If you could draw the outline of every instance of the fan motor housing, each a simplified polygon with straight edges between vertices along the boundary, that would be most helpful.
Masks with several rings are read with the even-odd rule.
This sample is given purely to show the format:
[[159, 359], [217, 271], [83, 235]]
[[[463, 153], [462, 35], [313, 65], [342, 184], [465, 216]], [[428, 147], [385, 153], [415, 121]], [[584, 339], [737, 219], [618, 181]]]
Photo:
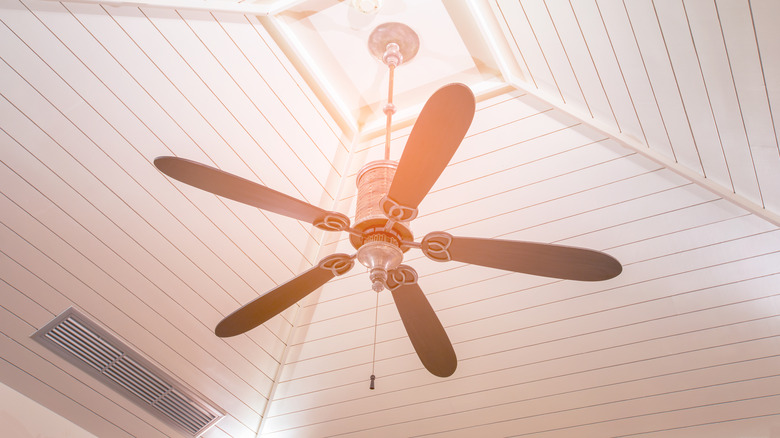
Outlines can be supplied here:
[[[389, 191], [397, 166], [397, 162], [389, 160], [378, 160], [366, 164], [357, 175], [356, 183], [358, 189], [355, 222], [353, 228], [361, 232], [360, 236], [350, 234], [350, 243], [357, 249], [366, 244], [374, 242], [380, 242], [400, 248], [402, 241], [413, 241], [413, 235], [409, 228], [409, 222], [396, 222], [390, 230], [385, 230], [388, 219], [380, 207], [380, 201]], [[406, 247], [402, 251], [407, 251]]]

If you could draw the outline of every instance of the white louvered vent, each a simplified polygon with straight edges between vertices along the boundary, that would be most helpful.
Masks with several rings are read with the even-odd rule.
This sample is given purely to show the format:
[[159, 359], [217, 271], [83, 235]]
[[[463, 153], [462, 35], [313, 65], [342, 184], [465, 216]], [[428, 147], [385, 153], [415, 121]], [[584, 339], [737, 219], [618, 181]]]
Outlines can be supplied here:
[[187, 389], [106, 330], [75, 309], [71, 307], [33, 334], [33, 338], [60, 356], [126, 395], [132, 401], [166, 422], [194, 437], [198, 436], [218, 421], [224, 415], [202, 397]]

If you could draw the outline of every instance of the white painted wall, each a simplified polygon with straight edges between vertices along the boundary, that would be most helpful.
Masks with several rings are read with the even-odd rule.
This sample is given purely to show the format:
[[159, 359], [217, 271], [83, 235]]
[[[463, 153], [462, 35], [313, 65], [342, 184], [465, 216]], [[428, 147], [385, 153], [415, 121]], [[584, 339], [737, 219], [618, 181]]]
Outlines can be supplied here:
[[66, 419], [11, 388], [0, 383], [0, 428], [4, 436], [18, 438], [90, 438], [95, 436]]

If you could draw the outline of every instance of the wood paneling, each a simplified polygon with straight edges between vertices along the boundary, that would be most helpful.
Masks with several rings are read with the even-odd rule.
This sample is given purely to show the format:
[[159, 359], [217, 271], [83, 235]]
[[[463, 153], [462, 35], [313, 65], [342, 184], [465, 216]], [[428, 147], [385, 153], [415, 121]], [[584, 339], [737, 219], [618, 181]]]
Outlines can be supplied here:
[[[455, 156], [422, 204], [412, 229], [418, 239], [435, 229], [465, 236], [524, 240], [594, 248], [617, 257], [625, 267], [621, 276], [603, 283], [578, 283], [429, 260], [412, 248], [404, 260], [420, 272], [420, 284], [451, 338], [460, 364], [447, 380], [429, 375], [417, 358], [389, 294], [372, 292], [365, 268], [359, 265], [257, 329], [230, 339], [217, 339], [212, 328], [227, 314], [334, 252], [354, 253], [345, 233], [325, 233], [303, 223], [214, 196], [164, 177], [151, 164], [158, 155], [177, 155], [223, 169], [316, 205], [354, 215], [356, 175], [366, 162], [383, 158], [384, 138], [348, 139], [328, 112], [335, 107], [310, 89], [304, 63], [289, 58], [256, 16], [229, 13], [32, 0], [4, 0], [0, 6], [0, 380], [99, 436], [176, 436], [177, 432], [33, 342], [28, 336], [70, 305], [76, 305], [177, 378], [212, 400], [227, 415], [205, 437], [364, 436], [771, 436], [779, 424], [780, 230], [769, 222], [624, 145], [646, 148], [771, 212], [780, 214], [779, 78], [777, 21], [780, 11], [777, 1], [492, 0], [476, 7], [495, 18], [526, 91], [510, 88], [478, 97], [475, 120]], [[413, 127], [406, 121], [392, 132], [391, 158], [398, 159]], [[408, 90], [431, 88], [406, 76]], [[370, 373], [377, 374], [376, 391], [368, 390]], [[314, 14], [324, 4], [303, 2]], [[376, 84], [385, 84], [378, 66]], [[542, 102], [532, 90], [551, 97]]]

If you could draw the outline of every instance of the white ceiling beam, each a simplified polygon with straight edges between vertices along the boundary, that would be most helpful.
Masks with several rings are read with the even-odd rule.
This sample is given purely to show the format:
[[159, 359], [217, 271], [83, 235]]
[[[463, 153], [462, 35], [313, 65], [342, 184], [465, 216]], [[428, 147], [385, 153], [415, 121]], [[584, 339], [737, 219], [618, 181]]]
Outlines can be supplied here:
[[517, 76], [522, 74], [518, 70], [516, 63], [513, 62], [514, 68], [510, 66], [510, 60], [514, 61], [511, 51], [506, 45], [506, 41], [500, 33], [500, 27], [494, 16], [491, 12], [489, 6], [485, 0], [467, 0], [467, 4], [484, 39], [495, 61], [498, 66], [504, 82], [508, 83], [513, 76]]
[[[511, 91], [514, 87], [502, 79], [484, 80], [477, 84], [471, 84], [469, 85], [477, 101], [481, 101], [499, 94]], [[403, 108], [398, 110], [393, 116], [392, 131], [411, 125], [415, 122], [427, 100], [416, 105]], [[370, 123], [361, 127], [360, 133], [361, 141], [365, 141], [374, 138], [385, 135], [386, 125], [385, 119], [378, 119]]]
[[766, 209], [762, 206], [730, 190], [660, 153], [635, 139], [615, 130], [612, 126], [591, 117], [583, 111], [573, 105], [562, 102], [559, 98], [538, 88], [519, 78], [515, 77], [509, 79], [509, 83], [517, 89], [534, 96], [546, 102], [555, 108], [579, 120], [583, 123], [624, 146], [657, 163], [715, 194], [760, 217], [775, 225], [780, 226], [780, 215]]
[[194, 10], [214, 12], [230, 12], [263, 16], [273, 16], [304, 1], [305, 0], [280, 0], [270, 4], [261, 4], [249, 2], [230, 1], [220, 0], [147, 0], [143, 1], [129, 0], [66, 0], [66, 2], [94, 4], [118, 7], [127, 6], [134, 7], [175, 9], [180, 10]]

